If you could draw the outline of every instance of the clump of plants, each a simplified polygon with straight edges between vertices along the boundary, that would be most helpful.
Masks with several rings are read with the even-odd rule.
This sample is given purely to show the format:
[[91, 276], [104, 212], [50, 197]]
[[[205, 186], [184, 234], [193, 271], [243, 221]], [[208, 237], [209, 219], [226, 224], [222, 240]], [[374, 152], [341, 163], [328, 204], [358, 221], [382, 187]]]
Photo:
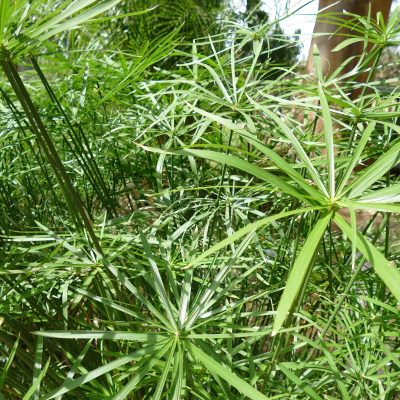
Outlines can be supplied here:
[[[82, 1], [68, 2], [0, 2], [1, 81], [0, 266], [1, 291], [0, 314], [0, 399], [266, 399], [395, 399], [399, 392], [399, 320], [400, 284], [398, 240], [399, 182], [391, 171], [399, 162], [398, 92], [383, 90], [372, 78], [384, 48], [398, 44], [399, 8], [386, 24], [356, 15], [350, 22], [335, 14], [338, 24], [353, 24], [356, 36], [342, 45], [362, 39], [366, 48], [352, 72], [342, 76], [340, 68], [328, 77], [322, 76], [317, 48], [315, 52], [317, 79], [275, 63], [274, 51], [282, 51], [282, 38], [277, 37], [277, 49], [259, 35], [277, 35], [274, 21], [253, 27], [233, 23], [220, 33], [194, 40], [190, 52], [181, 42], [178, 30], [145, 45], [138, 53], [122, 50], [114, 34], [101, 34], [101, 27], [151, 10], [121, 10], [119, 1]], [[373, 211], [371, 219], [362, 227], [357, 220], [359, 210]], [[372, 65], [367, 83], [359, 84], [355, 78]], [[352, 101], [347, 93], [362, 87], [360, 98]], [[166, 59], [180, 61], [168, 70], [161, 67]], [[17, 67], [22, 61], [32, 69], [22, 72]], [[304, 115], [304, 124], [295, 120], [298, 110]], [[323, 119], [323, 132], [316, 131], [317, 120]], [[367, 54], [367, 42], [374, 44]]]

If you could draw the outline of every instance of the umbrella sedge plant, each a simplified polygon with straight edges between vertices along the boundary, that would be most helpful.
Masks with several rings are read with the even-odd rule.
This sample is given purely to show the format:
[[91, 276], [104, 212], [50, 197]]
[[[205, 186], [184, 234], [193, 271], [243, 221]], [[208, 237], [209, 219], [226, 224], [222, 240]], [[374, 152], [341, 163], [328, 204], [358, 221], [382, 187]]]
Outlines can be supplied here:
[[[318, 250], [322, 237], [331, 219], [335, 221], [353, 243], [353, 256], [357, 248], [373, 266], [396, 298], [400, 300], [400, 282], [397, 270], [358, 233], [354, 223], [352, 229], [337, 212], [342, 208], [348, 208], [354, 222], [354, 208], [396, 213], [400, 210], [398, 205], [394, 204], [398, 199], [398, 185], [372, 192], [368, 191], [374, 183], [400, 162], [400, 142], [395, 140], [389, 151], [385, 152], [373, 165], [365, 169], [354, 181], [350, 183], [354, 168], [358, 164], [364, 149], [378, 121], [374, 121], [369, 115], [357, 120], [360, 140], [340, 174], [335, 171], [335, 163], [341, 159], [335, 161], [335, 151], [332, 115], [324, 90], [325, 83], [319, 80], [317, 90], [320, 103], [321, 116], [324, 122], [324, 137], [326, 145], [326, 170], [323, 177], [311, 160], [295, 134], [295, 130], [285, 120], [284, 116], [268, 103], [258, 102], [247, 95], [248, 101], [256, 110], [263, 112], [266, 118], [279, 128], [280, 132], [290, 144], [297, 159], [301, 161], [306, 171], [308, 181], [280, 156], [273, 151], [249, 131], [236, 124], [230, 119], [206, 111], [187, 103], [190, 110], [208, 120], [212, 120], [238, 134], [266, 156], [269, 161], [299, 187], [298, 188], [272, 174], [231, 155], [202, 150], [186, 148], [182, 150], [169, 151], [142, 146], [145, 150], [184, 156], [200, 157], [217, 162], [222, 162], [246, 172], [268, 183], [280, 191], [289, 194], [307, 205], [321, 207], [320, 217], [294, 266], [281, 300], [274, 328], [274, 335], [278, 332], [302, 287], [315, 255]], [[263, 225], [261, 221], [256, 221], [209, 249], [186, 267], [191, 268], [202, 260], [241, 237]], [[232, 102], [222, 82], [218, 81], [224, 95], [232, 104], [232, 108], [237, 108], [238, 104]], [[398, 132], [399, 128], [388, 121], [387, 125]], [[278, 215], [266, 218], [269, 220], [282, 218]], [[287, 101], [281, 104], [296, 104], [293, 102]], [[362, 126], [363, 118], [367, 124]], [[393, 17], [390, 24], [395, 24]], [[314, 51], [318, 56], [318, 48]]]
[[[400, 301], [400, 276], [397, 268], [358, 231], [355, 215], [355, 209], [390, 213], [399, 213], [400, 207], [395, 203], [398, 199], [398, 184], [376, 191], [370, 191], [381, 177], [386, 175], [400, 161], [398, 140], [390, 145], [390, 150], [383, 153], [374, 164], [366, 169], [354, 179], [354, 167], [359, 163], [365, 147], [374, 131], [377, 122], [384, 124], [386, 130], [399, 132], [399, 128], [391, 123], [387, 115], [380, 114], [378, 120], [373, 117], [370, 109], [362, 104], [366, 101], [371, 105], [372, 97], [367, 95], [364, 101], [365, 90], [356, 105], [339, 89], [340, 97], [331, 95], [332, 91], [328, 89], [333, 79], [324, 80], [317, 65], [318, 77], [318, 86], [314, 92], [320, 103], [317, 108], [324, 122], [324, 137], [326, 145], [326, 167], [323, 172], [317, 169], [295, 134], [296, 130], [275, 105], [270, 104], [268, 100], [275, 100], [279, 107], [303, 105], [308, 99], [304, 98], [299, 102], [284, 100], [260, 92], [256, 101], [247, 94], [248, 102], [254, 106], [253, 110], [262, 112], [266, 118], [266, 123], [276, 126], [279, 132], [287, 141], [291, 147], [296, 159], [300, 160], [308, 179], [300, 175], [294, 168], [262, 142], [251, 130], [247, 130], [234, 122], [236, 118], [225, 118], [231, 108], [231, 113], [246, 112], [237, 101], [234, 73], [229, 84], [225, 86], [222, 80], [216, 78], [216, 82], [221, 90], [221, 96], [229, 102], [223, 113], [212, 113], [194, 106], [186, 101], [189, 111], [205, 120], [202, 124], [208, 124], [210, 120], [237, 134], [263, 154], [275, 168], [286, 175], [286, 179], [281, 179], [262, 169], [230, 154], [234, 150], [231, 146], [231, 135], [225, 154], [204, 150], [185, 147], [181, 150], [164, 150], [141, 145], [144, 150], [164, 154], [191, 157], [199, 157], [228, 165], [251, 175], [255, 178], [267, 183], [277, 190], [292, 196], [301, 203], [313, 207], [317, 206], [319, 216], [304, 245], [292, 267], [279, 304], [272, 334], [273, 337], [284, 327], [289, 326], [295, 308], [307, 283], [324, 234], [332, 222], [336, 223], [343, 233], [352, 243], [352, 267], [355, 279], [367, 259], [396, 299]], [[338, 174], [334, 165], [342, 160], [335, 158], [337, 153], [334, 142], [334, 124], [331, 115], [337, 115], [338, 111], [329, 108], [327, 98], [346, 109], [352, 110], [353, 119], [348, 149], [354, 145], [354, 135], [356, 131], [360, 139], [351, 156], [348, 158]], [[355, 77], [366, 68], [372, 60], [376, 66], [383, 47], [395, 44], [398, 8], [387, 25], [377, 30], [382, 37], [388, 33], [393, 40], [382, 44], [377, 42], [375, 31], [371, 38], [368, 31], [362, 31], [364, 37], [356, 40], [372, 41], [378, 49], [366, 59], [362, 54], [361, 61], [348, 76]], [[278, 214], [249, 224], [207, 250], [184, 268], [192, 268], [200, 265], [203, 260], [247, 234], [254, 232], [272, 221], [280, 219], [284, 214]], [[351, 224], [344, 220], [338, 211], [344, 208], [350, 210]], [[341, 300], [323, 331], [324, 335], [341, 306]], [[379, 26], [371, 20], [353, 16], [367, 26]], [[364, 256], [363, 260], [356, 269], [355, 263], [357, 250]], [[251, 128], [255, 126], [248, 113], [243, 122]], [[316, 63], [320, 62], [317, 48], [314, 49]], [[235, 66], [233, 56], [230, 63], [233, 72]], [[352, 43], [352, 39], [348, 39], [342, 46]], [[298, 212], [308, 212], [307, 208], [300, 208]], [[278, 355], [282, 339], [276, 347]], [[207, 66], [213, 77], [217, 74]], [[266, 102], [259, 101], [264, 97], [268, 98]], [[336, 77], [341, 71], [337, 71], [332, 75]], [[217, 61], [217, 65], [221, 68], [221, 61]], [[367, 84], [373, 75], [371, 71]], [[397, 101], [397, 94], [391, 98]], [[375, 108], [382, 108], [387, 102]], [[345, 290], [346, 295], [351, 284]], [[245, 86], [240, 90], [245, 93]], [[192, 64], [202, 64], [196, 61]], [[269, 367], [271, 372], [273, 362]], [[327, 97], [325, 90], [330, 93]]]
[[[2, 244], [0, 252], [1, 305], [0, 353], [4, 356], [0, 377], [0, 398], [47, 399], [264, 399], [269, 398], [394, 399], [398, 390], [398, 352], [400, 284], [398, 249], [388, 229], [400, 210], [398, 182], [389, 172], [399, 161], [397, 92], [363, 91], [361, 98], [353, 101], [345, 93], [358, 87], [355, 78], [372, 64], [377, 67], [383, 47], [396, 44], [398, 9], [387, 25], [354, 15], [362, 39], [378, 46], [368, 56], [365, 48], [356, 67], [345, 77], [338, 71], [326, 79], [317, 67], [317, 81], [297, 71], [295, 66], [276, 66], [273, 61], [275, 49], [268, 46], [275, 22], [254, 28], [229, 23], [221, 34], [199, 39], [175, 51], [174, 33], [144, 47], [137, 56], [119, 51], [114, 32], [106, 42], [94, 30], [76, 31], [94, 23], [100, 32], [115, 17], [132, 17], [141, 12], [124, 8], [125, 14], [118, 14], [119, 1], [85, 2], [1, 2], [1, 31], [4, 104], [1, 108], [3, 171], [1, 176]], [[38, 79], [29, 80], [20, 74], [15, 64], [29, 57]], [[67, 37], [75, 45], [61, 56], [47, 39]], [[375, 212], [361, 232], [357, 220], [359, 209]], [[173, 71], [161, 68], [173, 55], [182, 61]], [[295, 120], [291, 111], [297, 107], [306, 116], [303, 126]], [[355, 167], [368, 158], [377, 158], [373, 164], [356, 173]], [[58, 80], [50, 74], [59, 71], [76, 71]], [[35, 207], [47, 190], [51, 200]], [[86, 36], [90, 38], [77, 58], [75, 46], [83, 46]], [[317, 119], [323, 119], [323, 132], [315, 131]], [[377, 38], [390, 32], [390, 42]], [[373, 89], [372, 73], [365, 85]], [[242, 53], [252, 43], [253, 53]], [[347, 210], [350, 222], [342, 217]]]

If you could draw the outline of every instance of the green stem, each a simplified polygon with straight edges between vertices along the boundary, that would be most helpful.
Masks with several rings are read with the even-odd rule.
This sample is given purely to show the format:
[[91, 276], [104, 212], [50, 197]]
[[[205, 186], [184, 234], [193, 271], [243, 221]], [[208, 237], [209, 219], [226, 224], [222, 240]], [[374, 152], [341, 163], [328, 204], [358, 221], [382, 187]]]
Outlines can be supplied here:
[[[57, 197], [54, 190], [52, 182], [51, 182], [44, 164], [39, 157], [41, 152], [36, 153], [30, 141], [31, 140], [26, 140], [26, 144], [27, 143], [34, 158], [38, 164], [47, 182], [48, 186], [53, 198], [54, 202], [60, 210], [64, 211], [60, 205], [59, 199]], [[23, 118], [20, 113], [11, 100], [4, 91], [0, 87], [0, 90], [4, 97], [19, 127], [25, 138], [28, 138], [22, 125]], [[43, 198], [45, 198], [44, 194], [43, 194], [41, 186], [37, 183], [38, 188]], [[53, 216], [51, 216], [54, 226], [55, 224]], [[37, 182], [36, 176], [34, 174], [34, 180]], [[29, 125], [25, 122], [28, 129], [30, 129]]]
[[[357, 277], [363, 266], [366, 259], [364, 256], [359, 263], [358, 266], [352, 275], [350, 280], [347, 285], [344, 291], [340, 297], [338, 302], [333, 312], [320, 336], [322, 340], [329, 329], [329, 328], [335, 318], [341, 307], [346, 297], [353, 285]], [[372, 244], [375, 244], [387, 223], [389, 219], [389, 215], [387, 213], [372, 241]]]
[[[390, 242], [389, 244], [390, 238], [390, 221], [391, 213], [386, 213], [387, 223], [386, 222], [385, 237], [385, 242], [384, 255], [387, 260], [389, 257], [389, 250]], [[385, 303], [386, 286], [382, 283], [382, 287], [381, 291], [380, 300]], [[386, 186], [389, 187], [390, 185], [390, 172], [389, 170], [386, 174]]]
[[[83, 146], [78, 146], [79, 139], [69, 119], [47, 80], [33, 55], [30, 59], [44, 86], [50, 98], [55, 106], [64, 117], [63, 123], [66, 122], [68, 126], [71, 139], [75, 147], [80, 150], [79, 155], [73, 149], [68, 140], [66, 140], [67, 145], [76, 158], [79, 164], [92, 185], [94, 189], [103, 203], [107, 208], [109, 213], [117, 214], [116, 210], [110, 206], [108, 199], [109, 199], [109, 192], [105, 186], [99, 170], [95, 161], [88, 142], [82, 131], [81, 133], [86, 145], [87, 153], [83, 151]], [[102, 187], [105, 194], [104, 196], [97, 184], [98, 181]], [[96, 176], [91, 176], [91, 169]], [[87, 168], [86, 165], [88, 165], [92, 168]]]
[[[216, 213], [218, 209], [220, 199], [221, 191], [221, 187], [222, 187], [226, 171], [226, 164], [223, 164], [219, 188], [218, 187], [218, 192], [216, 204], [216, 209], [210, 231], [208, 247], [212, 246], [211, 245], [211, 241], [213, 233], [215, 227], [216, 217], [217, 219]], [[229, 139], [227, 153], [227, 156], [229, 153], [229, 148], [231, 145], [231, 143], [233, 131], [231, 129]]]
[[[384, 254], [386, 259], [388, 259], [389, 253], [389, 249], [390, 229], [390, 221], [391, 213], [387, 213], [387, 218], [388, 218], [386, 226], [385, 239], [385, 250]], [[390, 185], [390, 172], [389, 170], [386, 174], [386, 186], [389, 187]]]
[[[360, 97], [360, 101], [358, 107], [361, 110], [363, 106], [364, 102], [364, 96], [367, 89], [367, 85], [371, 80], [375, 71], [377, 65], [379, 61], [382, 51], [382, 49], [378, 50], [378, 51], [374, 60], [374, 63], [371, 69], [367, 79], [363, 87], [363, 89]], [[355, 120], [346, 148], [346, 149], [344, 153], [344, 157], [346, 157], [349, 153], [350, 149], [352, 148], [357, 124]], [[343, 170], [339, 173], [338, 182], [341, 182], [342, 177], [344, 172], [344, 170]], [[369, 60], [368, 63], [370, 62]]]
[[[278, 333], [275, 337], [279, 337], [279, 341], [273, 356], [271, 363], [269, 364], [265, 373], [265, 378], [263, 383], [261, 392], [264, 393], [266, 389], [272, 372], [275, 365], [279, 362], [280, 356], [280, 352], [285, 339], [286, 338], [286, 347], [289, 341], [291, 335], [289, 331], [288, 333], [282, 332], [284, 333]], [[289, 327], [291, 323], [296, 306], [298, 311], [300, 307], [305, 295], [306, 290], [318, 252], [319, 251], [315, 251], [314, 255], [311, 261], [310, 266], [301, 291], [297, 296], [296, 302], [295, 300], [288, 315], [284, 327], [285, 329]]]
[[[346, 149], [343, 154], [343, 157], [347, 157], [352, 146], [357, 125], [358, 124], [354, 123], [347, 143]], [[342, 169], [339, 173], [338, 177], [337, 182], [339, 182], [339, 186], [342, 184], [342, 180], [344, 172], [344, 169]]]
[[370, 81], [371, 81], [377, 65], [379, 61], [383, 48], [379, 49], [376, 56], [374, 60], [374, 63], [371, 69], [370, 70], [368, 77], [363, 87], [363, 89], [360, 98], [359, 109], [361, 109], [364, 103], [364, 96], [367, 89], [367, 86]]
[[357, 79], [364, 69], [366, 69], [370, 63], [374, 58], [377, 53], [378, 55], [380, 48], [379, 50], [378, 45], [375, 44], [369, 52], [367, 57], [363, 62], [360, 66], [359, 64], [358, 70], [359, 72], [348, 78], [346, 84], [353, 82]]
[[42, 138], [39, 133], [33, 118], [31, 114], [29, 109], [26, 104], [18, 86], [6, 62], [1, 60], [0, 62], [5, 73], [28, 119], [32, 130], [36, 136], [39, 143], [39, 147], [44, 151], [45, 155], [51, 166], [55, 175], [57, 181], [64, 196], [67, 201], [67, 205], [74, 223], [77, 227], [78, 230], [81, 230], [81, 226], [78, 221], [79, 221], [78, 217], [74, 208], [71, 208], [68, 191], [67, 191], [59, 173], [56, 166], [45, 145]]
[[293, 266], [296, 259], [296, 255], [298, 248], [299, 242], [300, 236], [301, 238], [301, 233], [303, 226], [304, 217], [306, 213], [302, 213], [301, 215], [299, 224], [296, 237], [294, 246], [292, 254], [292, 257], [289, 269], [289, 275], [291, 271]]
[[[76, 193], [74, 188], [63, 165], [53, 144], [34, 105], [33, 104], [13, 62], [9, 59], [6, 63], [3, 59], [1, 62], [2, 67], [16, 94], [32, 126], [40, 144], [42, 147], [59, 181], [66, 184], [68, 192], [64, 191], [67, 199], [69, 198], [68, 193], [70, 194], [89, 234], [97, 251], [101, 254], [104, 254], [80, 200]], [[63, 178], [61, 180], [60, 173]], [[12, 77], [10, 76], [11, 71]]]

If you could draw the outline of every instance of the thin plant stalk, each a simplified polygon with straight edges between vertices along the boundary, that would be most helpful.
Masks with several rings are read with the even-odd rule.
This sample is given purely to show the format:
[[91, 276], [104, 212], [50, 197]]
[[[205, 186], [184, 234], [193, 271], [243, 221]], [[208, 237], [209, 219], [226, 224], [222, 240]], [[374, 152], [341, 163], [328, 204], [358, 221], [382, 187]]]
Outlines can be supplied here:
[[[66, 171], [48, 134], [35, 107], [32, 102], [23, 82], [22, 81], [15, 66], [9, 58], [7, 62], [1, 61], [2, 67], [14, 89], [14, 91], [17, 96], [27, 115], [30, 120], [32, 127], [37, 124], [39, 131], [35, 131], [38, 138], [39, 142], [45, 151], [48, 158], [56, 174], [56, 165], [63, 179], [79, 213], [90, 236], [97, 251], [101, 254], [103, 254], [101, 247], [91, 225], [86, 212], [84, 210]], [[12, 82], [13, 82], [8, 71], [11, 71], [15, 84], [14, 86]], [[50, 161], [52, 157], [54, 161], [54, 164]], [[52, 155], [47, 152], [47, 147]], [[64, 195], [68, 194], [64, 189]], [[15, 86], [19, 89], [15, 90]], [[44, 141], [42, 140], [41, 136], [43, 137]], [[61, 181], [60, 177], [58, 180]]]

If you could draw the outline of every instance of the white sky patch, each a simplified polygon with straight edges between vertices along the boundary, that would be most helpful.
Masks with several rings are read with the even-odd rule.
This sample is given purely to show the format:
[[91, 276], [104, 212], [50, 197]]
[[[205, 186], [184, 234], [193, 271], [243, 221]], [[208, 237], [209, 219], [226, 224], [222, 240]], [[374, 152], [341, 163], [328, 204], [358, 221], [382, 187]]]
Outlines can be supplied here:
[[[287, 15], [286, 13], [290, 14], [301, 7], [301, 9], [279, 23], [285, 34], [290, 36], [294, 34], [297, 29], [301, 29], [301, 35], [300, 40], [303, 44], [300, 55], [300, 60], [307, 60], [317, 13], [319, 0], [264, 0], [261, 8], [270, 15], [271, 20]], [[238, 12], [245, 12], [247, 0], [231, 0], [231, 4], [233, 4]], [[400, 6], [400, 0], [393, 0], [392, 3], [391, 12], [393, 12], [396, 6]], [[286, 4], [290, 8], [287, 10]]]
[[[290, 5], [289, 14], [302, 7], [301, 9], [279, 23], [285, 34], [289, 35], [293, 35], [297, 29], [301, 29], [301, 35], [300, 40], [303, 44], [300, 55], [300, 60], [307, 59], [309, 51], [317, 13], [319, 0], [291, 0]], [[275, 14], [275, 18], [280, 16]]]
[[[289, 14], [303, 6], [303, 8], [281, 22], [280, 25], [286, 35], [292, 36], [297, 29], [301, 29], [302, 36], [301, 34], [300, 40], [304, 43], [300, 55], [300, 59], [307, 59], [311, 41], [311, 37], [313, 32], [315, 21], [315, 15], [318, 10], [318, 0], [264, 0], [261, 9], [268, 13], [271, 19], [269, 20], [274, 20], [277, 18], [282, 18], [288, 12]], [[237, 13], [245, 13], [247, 0], [231, 0], [231, 4], [235, 7]], [[285, 6], [288, 5], [289, 9]]]
[[[303, 8], [281, 22], [280, 25], [284, 32], [289, 35], [293, 35], [296, 29], [301, 29], [301, 35], [300, 40], [302, 41], [303, 45], [300, 55], [300, 60], [306, 60], [308, 57], [313, 32], [315, 24], [316, 16], [318, 9], [319, 0], [290, 0], [290, 5], [289, 14], [303, 6]], [[396, 7], [400, 5], [400, 0], [392, 0], [391, 11], [392, 13]], [[273, 9], [270, 8], [270, 15], [276, 18], [285, 14], [279, 12], [279, 6], [278, 9], [278, 13], [272, 13]], [[265, 0], [263, 8], [268, 12], [268, 4], [272, 2], [269, 0]], [[281, 5], [286, 3], [286, 0], [277, 0], [276, 3]]]
[[231, 4], [233, 5], [236, 10], [236, 13], [240, 13], [238, 12], [244, 13], [246, 10], [246, 1], [240, 0], [231, 0]]

